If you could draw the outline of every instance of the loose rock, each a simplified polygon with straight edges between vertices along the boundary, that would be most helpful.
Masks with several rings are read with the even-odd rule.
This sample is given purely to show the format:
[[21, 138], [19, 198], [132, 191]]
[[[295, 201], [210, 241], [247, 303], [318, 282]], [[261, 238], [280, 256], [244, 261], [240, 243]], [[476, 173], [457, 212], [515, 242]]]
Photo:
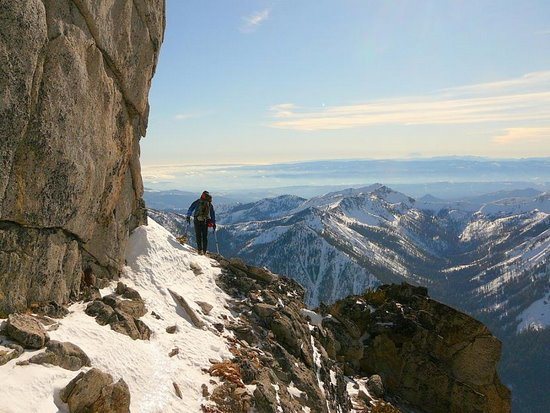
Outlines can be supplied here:
[[199, 304], [199, 306], [205, 315], [209, 315], [213, 307], [212, 305], [203, 301], [195, 301], [198, 306]]
[[138, 300], [142, 301], [142, 298], [140, 294], [134, 289], [128, 286], [121, 282], [117, 283], [116, 293], [123, 296], [125, 298], [134, 300]]
[[4, 346], [12, 351], [10, 351], [0, 350], [0, 366], [1, 366], [7, 363], [12, 360], [18, 358], [22, 353], [23, 355], [24, 349], [20, 345], [14, 344], [7, 344]]
[[181, 400], [183, 398], [182, 395], [181, 391], [178, 384], [175, 382], [173, 382], [173, 386], [176, 394]]
[[76, 371], [80, 370], [83, 366], [90, 366], [91, 364], [89, 357], [84, 352], [81, 348], [69, 342], [61, 342], [52, 340], [47, 345], [47, 350], [46, 352], [35, 355], [29, 359], [29, 362], [35, 364], [47, 364], [56, 365], [68, 370]]
[[6, 326], [5, 331], [8, 337], [16, 341], [25, 348], [30, 349], [39, 349], [45, 346], [45, 345], [49, 339], [48, 335], [41, 323], [31, 316], [22, 314], [10, 314]]
[[95, 368], [93, 368], [85, 373], [82, 372], [73, 379], [60, 393], [60, 398], [69, 405], [69, 411], [72, 413], [88, 412], [93, 413], [128, 413], [130, 404], [130, 393], [127, 385], [122, 378], [116, 383], [113, 382], [112, 376]]
[[109, 323], [114, 315], [115, 311], [113, 308], [101, 301], [97, 300], [88, 305], [85, 311], [89, 316], [96, 317], [96, 322], [101, 325], [105, 325]]
[[65, 306], [61, 305], [54, 301], [51, 301], [43, 304], [39, 304], [35, 306], [31, 306], [31, 309], [37, 314], [50, 317], [59, 319], [64, 317], [70, 312]]

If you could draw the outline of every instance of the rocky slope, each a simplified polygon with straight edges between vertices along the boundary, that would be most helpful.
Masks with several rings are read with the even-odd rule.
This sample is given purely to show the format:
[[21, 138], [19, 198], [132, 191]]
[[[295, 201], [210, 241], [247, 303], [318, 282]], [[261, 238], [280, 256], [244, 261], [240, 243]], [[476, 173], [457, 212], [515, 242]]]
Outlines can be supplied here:
[[5, 1], [0, 4], [0, 158], [0, 314], [24, 309], [32, 304], [53, 300], [64, 303], [78, 291], [83, 270], [89, 268], [100, 277], [110, 278], [121, 270], [129, 231], [145, 221], [139, 158], [139, 139], [145, 135], [148, 115], [148, 94], [164, 32], [164, 0], [103, 1], [81, 0], [30, 0], [26, 1]]
[[[376, 292], [370, 290], [359, 296], [350, 296], [329, 306], [322, 306], [318, 313], [304, 309], [302, 300], [303, 290], [292, 281], [246, 265], [241, 261], [219, 259], [223, 269], [220, 286], [231, 295], [241, 299], [233, 307], [239, 314], [238, 322], [227, 326], [236, 333], [241, 348], [273, 356], [247, 378], [252, 384], [258, 371], [268, 368], [275, 372], [275, 377], [264, 376], [262, 389], [276, 386], [279, 397], [271, 397], [271, 409], [259, 409], [276, 413], [278, 404], [284, 412], [300, 410], [290, 388], [296, 386], [307, 394], [304, 403], [312, 412], [348, 411], [363, 401], [366, 412], [381, 406], [381, 399], [404, 411], [431, 412], [510, 412], [510, 391], [501, 384], [496, 371], [501, 349], [500, 343], [484, 325], [468, 316], [430, 299], [425, 289], [404, 284], [380, 287]], [[363, 381], [371, 391], [347, 401], [352, 388]], [[312, 369], [316, 372], [318, 384], [327, 401], [310, 390]], [[237, 358], [244, 372], [249, 369], [247, 359]], [[383, 383], [377, 394], [375, 382]]]
[[[11, 315], [0, 333], [0, 394], [6, 413], [25, 411], [55, 412], [60, 411], [131, 412], [281, 413], [452, 412], [509, 412], [509, 392], [495, 375], [501, 345], [480, 322], [427, 297], [425, 289], [404, 285], [388, 286], [311, 311], [304, 304], [304, 289], [293, 280], [247, 264], [238, 259], [198, 256], [190, 247], [181, 245], [161, 226], [150, 220], [150, 226], [138, 228], [132, 235], [121, 280], [99, 290], [93, 284], [89, 286], [97, 294], [85, 295], [65, 312], [55, 311], [56, 319], [35, 314]], [[150, 334], [132, 336], [133, 324], [146, 326]]]

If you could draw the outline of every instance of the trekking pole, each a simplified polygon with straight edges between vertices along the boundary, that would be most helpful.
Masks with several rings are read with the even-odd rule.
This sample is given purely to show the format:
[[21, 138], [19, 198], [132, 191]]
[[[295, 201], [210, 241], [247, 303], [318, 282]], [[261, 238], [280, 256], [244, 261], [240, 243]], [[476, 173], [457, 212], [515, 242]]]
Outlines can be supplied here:
[[214, 234], [215, 242], [218, 256], [219, 254], [220, 256], [219, 245], [217, 237], [216, 229], [214, 229]]

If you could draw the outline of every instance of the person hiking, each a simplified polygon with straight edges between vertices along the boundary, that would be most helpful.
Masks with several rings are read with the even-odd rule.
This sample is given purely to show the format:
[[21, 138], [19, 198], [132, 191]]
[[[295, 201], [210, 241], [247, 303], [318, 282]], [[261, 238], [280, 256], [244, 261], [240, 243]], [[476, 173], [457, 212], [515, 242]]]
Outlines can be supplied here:
[[192, 203], [187, 212], [186, 220], [189, 225], [192, 216], [193, 216], [197, 245], [197, 249], [200, 256], [206, 254], [207, 248], [208, 227], [212, 227], [215, 232], [216, 226], [215, 212], [212, 203], [212, 197], [207, 190], [201, 194], [201, 197]]

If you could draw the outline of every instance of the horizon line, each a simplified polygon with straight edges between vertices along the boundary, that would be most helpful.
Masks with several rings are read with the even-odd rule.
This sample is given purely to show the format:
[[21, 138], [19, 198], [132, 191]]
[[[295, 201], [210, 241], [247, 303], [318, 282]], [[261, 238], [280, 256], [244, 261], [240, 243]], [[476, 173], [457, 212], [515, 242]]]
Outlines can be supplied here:
[[240, 162], [230, 163], [226, 162], [218, 163], [165, 163], [149, 164], [141, 161], [142, 168], [145, 167], [229, 167], [252, 166], [279, 165], [321, 162], [356, 161], [392, 161], [415, 160], [424, 160], [455, 159], [460, 159], [469, 160], [467, 159], [494, 161], [496, 160], [503, 161], [534, 160], [550, 160], [550, 156], [522, 156], [514, 157], [510, 156], [504, 157], [481, 155], [439, 155], [435, 156], [412, 156], [371, 158], [367, 157], [357, 158], [326, 158], [283, 161], [265, 162], [256, 162], [252, 163]]

